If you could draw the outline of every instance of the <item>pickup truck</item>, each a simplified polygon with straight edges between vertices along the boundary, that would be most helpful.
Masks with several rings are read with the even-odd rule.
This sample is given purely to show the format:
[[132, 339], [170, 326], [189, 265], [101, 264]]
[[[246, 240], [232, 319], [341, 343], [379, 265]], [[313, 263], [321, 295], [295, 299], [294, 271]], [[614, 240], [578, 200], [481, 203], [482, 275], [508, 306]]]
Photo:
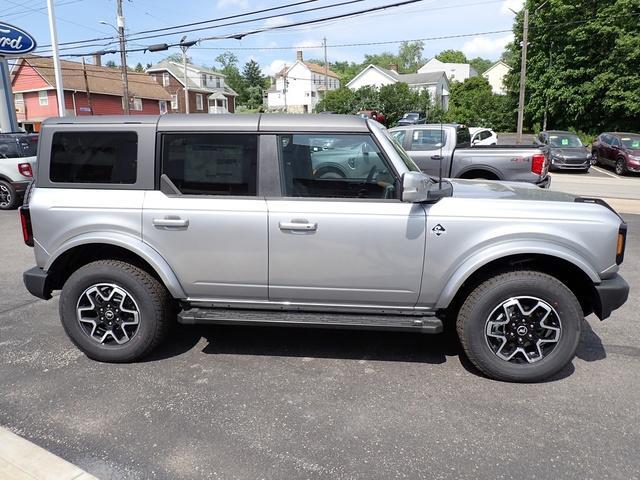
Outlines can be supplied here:
[[390, 134], [407, 152], [424, 173], [436, 177], [441, 175], [448, 178], [479, 179], [525, 182], [531, 183], [543, 188], [548, 188], [550, 184], [548, 153], [539, 146], [508, 146], [471, 146], [471, 136], [468, 128], [458, 124], [427, 124], [398, 127], [390, 129]]
[[[558, 372], [574, 358], [584, 317], [592, 312], [603, 320], [626, 301], [630, 288], [618, 274], [626, 244], [626, 224], [606, 203], [522, 184], [466, 180], [434, 180], [423, 173], [378, 122], [353, 116], [329, 115], [173, 115], [159, 116], [104, 116], [49, 119], [43, 123], [35, 184], [20, 211], [25, 243], [33, 247], [36, 265], [24, 273], [25, 286], [34, 296], [49, 300], [58, 289], [61, 323], [71, 340], [90, 358], [110, 362], [129, 362], [144, 357], [166, 339], [172, 323], [239, 324], [375, 329], [434, 334], [456, 329], [465, 354], [480, 371], [494, 379], [537, 382]], [[327, 164], [346, 165], [344, 176], [318, 167]]]
[[29, 184], [33, 179], [33, 171], [35, 167], [38, 139], [38, 135], [18, 133], [0, 133], [0, 210], [6, 210], [16, 208], [19, 204]]

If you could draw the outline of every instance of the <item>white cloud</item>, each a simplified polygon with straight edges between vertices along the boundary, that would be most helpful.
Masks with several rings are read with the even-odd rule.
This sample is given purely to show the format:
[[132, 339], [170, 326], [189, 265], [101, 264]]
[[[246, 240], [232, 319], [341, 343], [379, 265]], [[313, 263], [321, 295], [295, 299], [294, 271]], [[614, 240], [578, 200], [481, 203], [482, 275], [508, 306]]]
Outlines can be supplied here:
[[275, 59], [277, 60], [272, 61], [270, 65], [267, 68], [263, 69], [263, 74], [273, 76], [279, 72], [287, 65], [291, 65], [290, 61], [279, 59]]
[[513, 41], [513, 34], [508, 34], [508, 35], [496, 38], [491, 38], [487, 36], [477, 36], [464, 43], [462, 50], [468, 58], [473, 58], [479, 56], [485, 58], [493, 59], [498, 58], [505, 48], [507, 44]]
[[518, 12], [522, 9], [524, 4], [524, 0], [503, 0], [500, 11], [503, 14], [513, 14], [512, 10]]
[[267, 19], [264, 23], [263, 27], [266, 28], [270, 28], [282, 26], [287, 24], [292, 23], [290, 19], [290, 18], [285, 15], [281, 16], [279, 16]]
[[249, 0], [218, 0], [217, 4], [217, 8], [235, 7], [240, 8], [245, 10], [249, 8]]

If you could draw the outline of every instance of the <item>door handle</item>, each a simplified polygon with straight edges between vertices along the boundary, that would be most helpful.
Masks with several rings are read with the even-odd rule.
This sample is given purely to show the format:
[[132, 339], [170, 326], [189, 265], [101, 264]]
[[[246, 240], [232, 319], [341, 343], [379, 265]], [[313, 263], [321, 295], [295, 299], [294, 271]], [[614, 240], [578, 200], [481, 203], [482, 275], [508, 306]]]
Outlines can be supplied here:
[[439, 155], [435, 155], [431, 156], [431, 159], [434, 160], [438, 161], [443, 160], [444, 157]]
[[156, 227], [170, 229], [172, 228], [177, 229], [184, 229], [188, 228], [189, 224], [189, 219], [182, 219], [178, 217], [171, 217], [170, 216], [163, 218], [153, 218], [153, 225]]
[[318, 226], [317, 223], [308, 222], [307, 220], [293, 220], [290, 222], [279, 222], [279, 226], [280, 230], [287, 231], [316, 231]]

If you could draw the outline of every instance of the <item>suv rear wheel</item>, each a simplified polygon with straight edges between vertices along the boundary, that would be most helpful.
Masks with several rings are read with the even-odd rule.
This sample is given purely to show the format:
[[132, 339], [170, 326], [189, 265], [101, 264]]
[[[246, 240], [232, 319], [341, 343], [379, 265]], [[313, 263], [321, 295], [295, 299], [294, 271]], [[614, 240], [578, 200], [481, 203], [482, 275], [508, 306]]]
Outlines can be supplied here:
[[148, 354], [166, 337], [175, 313], [170, 296], [164, 286], [146, 271], [127, 263], [113, 260], [102, 260], [85, 265], [72, 274], [63, 286], [60, 298], [60, 316], [65, 331], [76, 346], [92, 359], [107, 362], [129, 362], [143, 357]]
[[17, 205], [17, 197], [16, 192], [13, 186], [8, 182], [4, 180], [0, 180], [0, 209], [5, 210], [9, 210], [15, 208]]
[[531, 382], [540, 381], [560, 371], [574, 358], [579, 340], [583, 312], [574, 294], [562, 282], [551, 276], [537, 271], [517, 271], [501, 274], [487, 280], [476, 288], [465, 301], [460, 310], [457, 321], [458, 334], [466, 355], [475, 366], [488, 376], [500, 380], [520, 382]]

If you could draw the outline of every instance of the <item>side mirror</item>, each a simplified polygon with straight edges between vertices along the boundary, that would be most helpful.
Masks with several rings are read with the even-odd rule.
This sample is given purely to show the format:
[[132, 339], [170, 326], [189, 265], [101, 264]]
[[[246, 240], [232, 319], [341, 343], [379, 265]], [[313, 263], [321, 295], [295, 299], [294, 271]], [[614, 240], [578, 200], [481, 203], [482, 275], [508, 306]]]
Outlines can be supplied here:
[[472, 146], [474, 146], [478, 143], [479, 143], [480, 140], [478, 138], [474, 138], [471, 143]]
[[424, 174], [420, 172], [405, 172], [402, 177], [402, 187], [401, 198], [402, 202], [412, 203], [426, 202], [429, 198], [429, 178]]

